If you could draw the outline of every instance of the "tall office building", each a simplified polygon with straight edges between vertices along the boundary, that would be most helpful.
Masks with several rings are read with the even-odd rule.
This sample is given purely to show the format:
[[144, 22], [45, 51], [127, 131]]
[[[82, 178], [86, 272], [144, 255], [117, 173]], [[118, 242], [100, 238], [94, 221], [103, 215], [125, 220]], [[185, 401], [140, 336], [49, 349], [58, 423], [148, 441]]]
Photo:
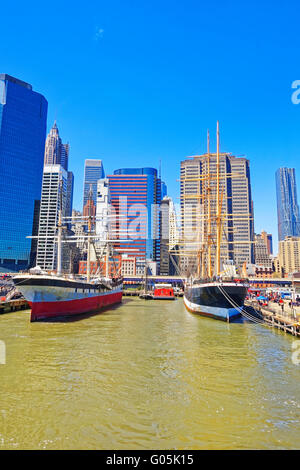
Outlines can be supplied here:
[[[216, 222], [216, 175], [217, 171], [216, 154], [211, 154], [208, 161], [208, 154], [193, 156], [181, 162], [180, 185], [181, 197], [181, 228], [183, 243], [181, 261], [181, 269], [186, 272], [195, 272], [197, 261], [196, 253], [207, 244], [209, 205], [211, 213], [211, 231], [215, 234]], [[253, 239], [254, 235], [253, 222], [253, 206], [251, 194], [250, 174], [249, 161], [244, 158], [238, 158], [226, 153], [220, 153], [220, 184], [222, 224], [222, 235], [221, 258], [223, 263], [233, 259], [235, 264], [241, 267], [245, 261], [251, 264], [254, 260]], [[213, 264], [215, 257], [215, 239], [212, 239], [212, 258]], [[210, 206], [208, 202], [208, 191], [210, 195]], [[208, 183], [207, 175], [212, 175]]]
[[60, 163], [65, 170], [67, 171], [68, 169], [68, 164], [70, 148], [69, 143], [63, 144], [62, 142], [61, 148]]
[[171, 198], [166, 195], [162, 200], [160, 205], [161, 223], [160, 250], [160, 275], [172, 275], [179, 274], [176, 272], [177, 260], [178, 262], [176, 253], [179, 237], [175, 211], [173, 202]]
[[39, 225], [40, 205], [40, 200], [35, 200], [34, 211], [33, 223], [32, 230], [32, 235], [33, 237], [31, 241], [31, 246], [30, 257], [29, 268], [36, 266], [37, 250], [38, 239], [36, 238], [38, 235]]
[[[69, 143], [64, 144], [60, 138], [59, 131], [57, 125], [55, 121], [47, 137], [45, 146], [44, 165], [61, 165], [63, 169], [67, 172], [67, 187], [66, 192], [65, 217], [71, 217], [72, 213], [73, 196], [74, 182], [74, 176], [72, 172], [68, 170], [69, 153], [70, 149]], [[71, 218], [66, 222], [69, 229], [71, 226]]]
[[296, 272], [300, 273], [300, 237], [292, 237], [288, 236], [283, 240], [279, 240], [279, 251], [278, 255], [279, 269], [277, 269], [280, 273], [291, 274]]
[[255, 264], [258, 266], [262, 266], [266, 268], [272, 268], [272, 259], [268, 251], [268, 246], [267, 242], [265, 238], [265, 232], [260, 233], [262, 234], [255, 234], [255, 242], [254, 246], [255, 258]]
[[[59, 210], [61, 209], [63, 214], [65, 214], [66, 208], [67, 193], [68, 175], [65, 169], [60, 165], [45, 165], [43, 175], [41, 202], [40, 211], [37, 253], [37, 265], [44, 270], [53, 270], [57, 268], [57, 245], [53, 237], [56, 235], [58, 222]], [[67, 244], [63, 244], [63, 251], [67, 248]]]
[[165, 182], [163, 180], [161, 183], [161, 196], [162, 200], [166, 195], [167, 197], [167, 186]]
[[55, 165], [61, 165], [67, 172], [68, 170], [69, 145], [70, 144], [63, 144], [61, 139], [59, 135], [59, 131], [55, 120], [54, 124], [49, 133], [46, 140], [45, 150], [44, 163], [46, 165], [54, 164]]
[[83, 204], [83, 209], [89, 199], [90, 188], [92, 190], [92, 196], [94, 204], [96, 207], [97, 199], [97, 184], [98, 180], [104, 178], [105, 176], [102, 160], [92, 159], [85, 159], [84, 177], [84, 181]]
[[284, 239], [289, 236], [300, 236], [300, 222], [299, 207], [297, 201], [297, 194], [295, 170], [294, 168], [279, 168], [276, 173], [277, 208], [278, 222], [278, 237], [279, 241]]
[[273, 243], [272, 234], [268, 234], [267, 232], [263, 231], [262, 230], [261, 235], [267, 247], [268, 254], [271, 255], [273, 254]]
[[[66, 201], [65, 217], [72, 217], [73, 201], [74, 181], [74, 177], [73, 172], [68, 171], [67, 174], [67, 184]], [[69, 226], [71, 223], [71, 218], [68, 222]]]
[[106, 240], [109, 236], [111, 223], [110, 225], [110, 208], [111, 200], [110, 196], [109, 179], [107, 178], [103, 178], [98, 181], [97, 188], [96, 222], [96, 234], [100, 236], [100, 240]]
[[232, 216], [233, 242], [233, 258], [236, 265], [240, 267], [245, 263], [254, 263], [254, 216], [250, 174], [250, 163], [248, 159], [240, 157], [230, 156], [230, 169], [231, 173], [230, 177], [232, 189]]
[[47, 111], [47, 101], [42, 95], [34, 91], [31, 85], [6, 74], [0, 74], [0, 172], [1, 176], [0, 193], [0, 217], [1, 221], [0, 228], [0, 271], [17, 271], [21, 269], [26, 269], [29, 265], [31, 246], [31, 240], [25, 237], [32, 235], [35, 207], [40, 199], [46, 131]]
[[120, 248], [129, 250], [130, 255], [135, 256], [137, 260], [137, 266], [139, 266], [139, 261], [142, 267], [146, 259], [155, 261], [159, 266], [160, 254], [160, 226], [159, 207], [161, 200], [161, 182], [157, 174], [157, 170], [153, 168], [126, 168], [116, 170], [113, 175], [108, 175], [111, 201], [117, 216], [115, 227], [120, 239], [127, 240], [115, 244]]
[[171, 197], [166, 197], [169, 201], [169, 237], [170, 249], [173, 249], [179, 242], [180, 236], [177, 218], [177, 216], [174, 203]]

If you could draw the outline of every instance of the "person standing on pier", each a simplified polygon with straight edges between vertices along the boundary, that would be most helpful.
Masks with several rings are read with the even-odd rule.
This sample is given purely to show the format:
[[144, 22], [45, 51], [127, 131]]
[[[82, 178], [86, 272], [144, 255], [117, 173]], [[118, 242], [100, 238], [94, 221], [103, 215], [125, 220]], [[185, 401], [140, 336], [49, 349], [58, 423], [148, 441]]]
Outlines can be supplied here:
[[281, 298], [279, 302], [281, 307], [282, 315], [284, 312], [284, 302], [282, 298]]

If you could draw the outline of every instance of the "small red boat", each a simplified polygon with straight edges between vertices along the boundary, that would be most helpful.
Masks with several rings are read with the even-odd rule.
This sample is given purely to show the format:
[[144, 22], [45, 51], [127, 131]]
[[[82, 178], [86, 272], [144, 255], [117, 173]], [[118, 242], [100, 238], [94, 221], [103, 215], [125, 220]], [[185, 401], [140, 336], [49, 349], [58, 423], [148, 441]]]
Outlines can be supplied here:
[[153, 299], [156, 300], [175, 300], [174, 290], [171, 284], [155, 284], [154, 289]]

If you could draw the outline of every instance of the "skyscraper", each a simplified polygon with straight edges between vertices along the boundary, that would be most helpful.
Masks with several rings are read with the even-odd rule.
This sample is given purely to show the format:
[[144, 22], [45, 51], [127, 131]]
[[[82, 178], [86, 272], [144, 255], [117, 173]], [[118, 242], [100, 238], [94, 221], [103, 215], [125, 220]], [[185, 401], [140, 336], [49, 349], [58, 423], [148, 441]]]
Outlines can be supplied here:
[[268, 254], [271, 255], [273, 254], [273, 243], [272, 234], [268, 234], [267, 232], [263, 231], [262, 230], [261, 235], [267, 247]]
[[120, 248], [133, 250], [129, 252], [140, 261], [145, 261], [145, 259], [151, 259], [159, 264], [160, 256], [160, 224], [159, 209], [157, 206], [161, 201], [161, 182], [157, 174], [157, 170], [153, 168], [127, 168], [115, 170], [113, 175], [108, 175], [111, 200], [113, 206], [118, 217], [115, 229], [119, 232], [120, 239], [128, 238], [128, 242], [121, 242], [117, 244]]
[[[68, 142], [65, 145], [60, 137], [59, 132], [57, 125], [55, 121], [47, 137], [45, 146], [44, 165], [61, 165], [63, 169], [67, 172], [67, 181], [66, 198], [65, 211], [64, 215], [71, 218], [72, 212], [73, 197], [74, 181], [74, 176], [72, 172], [68, 171], [68, 164], [70, 147]], [[66, 221], [69, 229], [71, 226], [71, 219]]]
[[[111, 202], [110, 197], [109, 178], [104, 178], [98, 181], [97, 190], [97, 195], [96, 218], [97, 216], [96, 223], [96, 234], [100, 236], [100, 241], [105, 240], [109, 237], [110, 221], [110, 206]], [[100, 242], [101, 246], [103, 244]]]
[[165, 182], [163, 180], [161, 183], [161, 196], [162, 200], [166, 195], [167, 197], [167, 186]]
[[104, 170], [102, 160], [92, 159], [85, 159], [84, 177], [84, 181], [83, 202], [83, 209], [89, 199], [90, 188], [92, 188], [92, 198], [96, 207], [97, 200], [97, 184], [98, 180], [104, 178], [105, 174], [104, 175]]
[[31, 240], [25, 237], [32, 235], [34, 212], [37, 203], [40, 199], [46, 131], [47, 111], [48, 104], [44, 97], [33, 90], [31, 85], [6, 74], [0, 74], [0, 172], [1, 176], [0, 193], [1, 204], [0, 209], [0, 271], [11, 270], [15, 271], [28, 268], [31, 248]]
[[69, 145], [70, 144], [63, 144], [61, 139], [59, 135], [59, 131], [55, 120], [54, 124], [49, 133], [46, 140], [45, 149], [44, 164], [49, 165], [53, 164], [55, 165], [60, 164], [67, 172], [68, 170]]
[[279, 251], [278, 255], [279, 267], [279, 272], [287, 274], [299, 273], [300, 269], [300, 237], [291, 237], [289, 236], [282, 240], [279, 241]]
[[[72, 217], [73, 199], [74, 181], [74, 177], [73, 172], [68, 171], [67, 174], [67, 186], [66, 201], [65, 216], [67, 217]], [[69, 228], [71, 224], [71, 219], [69, 219], [68, 222]]]
[[[60, 165], [45, 165], [43, 173], [42, 193], [41, 197], [38, 239], [37, 256], [37, 260], [36, 264], [43, 270], [54, 270], [57, 266], [57, 245], [53, 237], [54, 237], [57, 231], [58, 218], [60, 209], [62, 210], [62, 214], [65, 214], [66, 208], [68, 175], [64, 168]], [[62, 249], [66, 249], [64, 245]]]
[[174, 206], [173, 201], [170, 197], [166, 196], [162, 199], [160, 206], [161, 222], [160, 251], [160, 275], [171, 275], [178, 274], [175, 267], [174, 262], [177, 264], [177, 257], [175, 253], [176, 251], [172, 253], [172, 249], [174, 249], [178, 243], [179, 237], [176, 218], [176, 214]]
[[255, 243], [254, 247], [255, 257], [255, 264], [259, 266], [262, 266], [266, 268], [271, 268], [272, 266], [272, 260], [268, 251], [268, 246], [265, 237], [265, 232], [260, 233], [262, 234], [255, 234]]
[[241, 157], [230, 156], [231, 177], [232, 195], [232, 218], [233, 242], [233, 258], [236, 265], [241, 267], [244, 262], [249, 263], [254, 263], [254, 244], [252, 243], [254, 240], [254, 217], [250, 173], [250, 163], [248, 159]]
[[277, 210], [278, 220], [278, 240], [283, 240], [288, 236], [300, 236], [300, 224], [299, 207], [297, 201], [297, 194], [295, 170], [294, 168], [279, 168], [276, 173]]
[[[220, 153], [220, 177], [222, 225], [222, 237], [221, 256], [223, 263], [232, 260], [240, 267], [245, 261], [251, 264], [254, 260], [253, 240], [254, 234], [253, 225], [253, 208], [251, 192], [249, 160], [242, 158], [238, 158], [227, 153]], [[184, 240], [184, 251], [186, 255], [181, 256], [181, 267], [183, 271], [196, 272], [196, 253], [203, 244], [208, 230], [206, 221], [208, 217], [208, 198], [204, 196], [209, 192], [210, 196], [211, 219], [212, 232], [216, 226], [216, 187], [217, 159], [215, 153], [211, 153], [209, 159], [207, 154], [192, 157], [181, 162], [181, 170], [180, 179], [182, 236]], [[212, 253], [215, 249], [215, 240], [212, 240]], [[207, 177], [209, 173], [211, 177], [209, 187]]]

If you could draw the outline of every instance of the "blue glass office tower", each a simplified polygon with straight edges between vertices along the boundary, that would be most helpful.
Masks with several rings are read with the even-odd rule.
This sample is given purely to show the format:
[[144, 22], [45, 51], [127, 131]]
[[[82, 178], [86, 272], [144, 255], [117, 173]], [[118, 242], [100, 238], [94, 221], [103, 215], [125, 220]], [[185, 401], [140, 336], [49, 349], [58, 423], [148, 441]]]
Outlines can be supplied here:
[[40, 94], [33, 91], [31, 85], [6, 74], [0, 74], [0, 173], [1, 177], [0, 192], [0, 271], [16, 271], [28, 268], [31, 248], [31, 240], [26, 238], [32, 234], [36, 201], [40, 201], [46, 131], [47, 111], [47, 100]]
[[84, 181], [83, 204], [83, 210], [89, 198], [90, 187], [92, 187], [93, 199], [95, 206], [97, 201], [97, 184], [98, 180], [104, 178], [105, 176], [103, 165], [101, 160], [93, 159], [85, 159], [84, 177]]
[[300, 236], [300, 224], [299, 207], [297, 201], [297, 193], [295, 172], [295, 168], [279, 168], [276, 173], [277, 208], [278, 220], [278, 237], [279, 241], [288, 236]]
[[161, 184], [161, 199], [163, 199], [166, 195], [167, 197], [167, 187], [166, 183], [162, 181]]

